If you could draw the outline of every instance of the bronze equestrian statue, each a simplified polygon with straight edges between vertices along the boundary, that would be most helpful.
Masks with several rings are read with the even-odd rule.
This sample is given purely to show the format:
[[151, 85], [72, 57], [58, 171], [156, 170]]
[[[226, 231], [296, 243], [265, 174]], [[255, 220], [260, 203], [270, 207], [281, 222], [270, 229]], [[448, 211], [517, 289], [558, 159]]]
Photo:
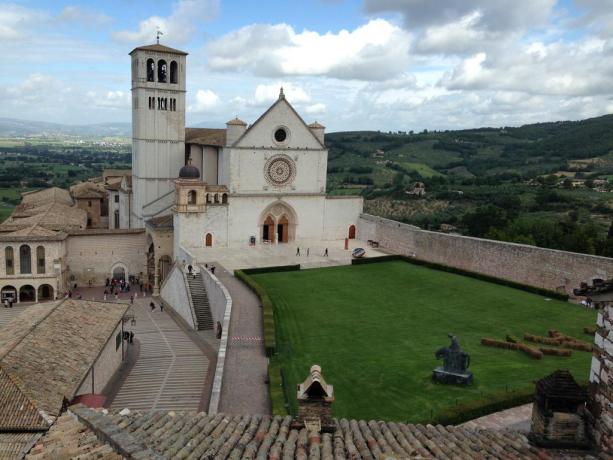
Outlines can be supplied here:
[[473, 380], [473, 376], [472, 372], [467, 370], [470, 364], [470, 358], [469, 354], [463, 351], [460, 347], [457, 337], [450, 333], [448, 335], [451, 341], [450, 347], [442, 347], [435, 352], [436, 359], [443, 359], [443, 366], [436, 368], [433, 372], [433, 381], [440, 383], [462, 384], [464, 385], [471, 384]]

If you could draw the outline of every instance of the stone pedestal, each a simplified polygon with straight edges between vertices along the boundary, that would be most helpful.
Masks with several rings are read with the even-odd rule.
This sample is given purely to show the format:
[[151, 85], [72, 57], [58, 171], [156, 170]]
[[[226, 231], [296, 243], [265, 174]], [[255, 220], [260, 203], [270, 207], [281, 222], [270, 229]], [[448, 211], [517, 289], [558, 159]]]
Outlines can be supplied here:
[[473, 376], [472, 372], [468, 371], [464, 373], [458, 373], [446, 371], [443, 367], [437, 367], [433, 372], [432, 378], [434, 382], [439, 383], [451, 384], [464, 385], [468, 385], [473, 383]]

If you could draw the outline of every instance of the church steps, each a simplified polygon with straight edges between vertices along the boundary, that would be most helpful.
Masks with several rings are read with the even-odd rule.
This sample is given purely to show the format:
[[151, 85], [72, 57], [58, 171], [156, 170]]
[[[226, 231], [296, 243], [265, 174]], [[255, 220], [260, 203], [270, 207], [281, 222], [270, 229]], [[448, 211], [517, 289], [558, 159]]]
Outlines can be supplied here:
[[187, 275], [188, 286], [189, 286], [194, 312], [196, 317], [197, 327], [198, 330], [211, 330], [214, 328], [214, 324], [211, 312], [207, 293], [202, 279], [200, 274], [193, 274], [191, 275]]

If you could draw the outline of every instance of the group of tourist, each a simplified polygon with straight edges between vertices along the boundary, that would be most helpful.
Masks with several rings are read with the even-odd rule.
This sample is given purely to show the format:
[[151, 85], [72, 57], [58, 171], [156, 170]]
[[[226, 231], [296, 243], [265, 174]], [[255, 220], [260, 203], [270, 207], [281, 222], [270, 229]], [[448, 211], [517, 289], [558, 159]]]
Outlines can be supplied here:
[[[328, 248], [325, 248], [323, 255], [323, 257], [328, 257]], [[301, 256], [300, 247], [297, 247], [296, 256]], [[306, 251], [306, 256], [308, 257], [310, 254], [310, 248], [307, 248]]]

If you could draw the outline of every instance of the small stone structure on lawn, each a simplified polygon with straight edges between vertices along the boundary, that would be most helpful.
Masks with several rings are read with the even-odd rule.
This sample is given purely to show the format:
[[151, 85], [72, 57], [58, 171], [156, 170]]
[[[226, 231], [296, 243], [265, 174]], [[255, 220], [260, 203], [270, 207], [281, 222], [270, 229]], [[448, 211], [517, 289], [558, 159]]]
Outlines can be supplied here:
[[568, 370], [558, 370], [537, 382], [535, 400], [533, 406], [530, 439], [539, 446], [557, 448], [589, 448], [586, 433], [584, 408], [587, 397], [585, 390], [579, 386]]
[[470, 364], [470, 358], [469, 354], [463, 351], [460, 347], [457, 337], [450, 333], [448, 335], [451, 340], [451, 345], [448, 347], [443, 347], [437, 350], [435, 354], [436, 359], [443, 359], [443, 366], [434, 369], [432, 378], [436, 382], [441, 383], [462, 384], [466, 385], [471, 384], [473, 380], [473, 376], [472, 372], [467, 370]]
[[303, 383], [297, 385], [297, 398], [299, 406], [299, 412], [295, 424], [306, 428], [310, 431], [322, 432], [334, 432], [335, 426], [331, 413], [331, 405], [334, 399], [333, 385], [327, 384], [322, 375], [320, 365], [313, 365], [310, 369], [310, 374]]

